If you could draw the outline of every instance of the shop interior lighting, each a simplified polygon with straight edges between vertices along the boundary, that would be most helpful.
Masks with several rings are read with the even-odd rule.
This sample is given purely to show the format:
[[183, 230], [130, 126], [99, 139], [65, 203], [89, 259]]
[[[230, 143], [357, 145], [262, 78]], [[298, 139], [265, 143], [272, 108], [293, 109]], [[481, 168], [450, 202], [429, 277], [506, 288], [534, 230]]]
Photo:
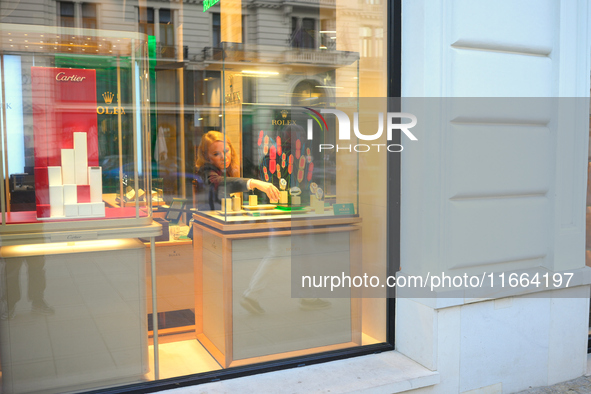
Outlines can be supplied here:
[[203, 118], [198, 118], [198, 120], [203, 120]]
[[28, 253], [33, 252], [68, 252], [74, 249], [82, 249], [99, 246], [106, 248], [113, 248], [126, 243], [121, 240], [96, 240], [92, 241], [78, 241], [70, 243], [62, 242], [64, 243], [38, 244], [24, 245], [12, 246], [16, 252]]
[[241, 73], [244, 74], [264, 75], [268, 76], [269, 75], [279, 75], [279, 73], [277, 72], [267, 71], [249, 70], [242, 70]]
[[318, 85], [314, 87], [318, 88], [322, 88], [337, 89], [342, 89], [345, 87], [331, 86]]
[[329, 34], [335, 34], [338, 32], [334, 31], [320, 31], [320, 33]]

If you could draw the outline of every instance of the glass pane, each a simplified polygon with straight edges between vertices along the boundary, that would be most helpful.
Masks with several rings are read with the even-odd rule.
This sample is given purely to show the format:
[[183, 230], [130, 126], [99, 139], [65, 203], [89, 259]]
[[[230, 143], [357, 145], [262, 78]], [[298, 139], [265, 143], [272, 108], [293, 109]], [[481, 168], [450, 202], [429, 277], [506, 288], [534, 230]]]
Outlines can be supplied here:
[[[138, 238], [154, 236], [158, 232], [152, 224], [150, 164], [145, 153], [150, 125], [146, 116], [150, 87], [147, 78], [147, 39], [134, 32], [74, 29], [69, 27], [32, 25], [23, 12], [17, 12], [0, 25], [0, 36], [5, 50], [0, 57], [1, 108], [0, 115], [0, 174], [0, 208], [2, 220], [0, 227], [0, 331], [1, 384], [3, 392], [69, 392], [103, 387], [110, 382], [132, 383], [143, 381], [148, 368], [147, 350], [148, 346], [146, 299], [146, 245]], [[65, 8], [45, 7], [52, 12], [42, 19], [58, 21]], [[70, 10], [71, 18], [83, 18], [79, 15]], [[76, 26], [86, 26], [78, 20]]]
[[[364, 298], [362, 290], [346, 289], [337, 299], [317, 291], [298, 293], [292, 277], [317, 274], [316, 267], [336, 269], [347, 275], [386, 275], [386, 154], [363, 154], [356, 133], [346, 142], [339, 137], [340, 113], [369, 134], [376, 125], [377, 113], [386, 112], [386, 3], [336, 0], [291, 2], [289, 7], [270, 8], [258, 1], [222, 0], [204, 11], [201, 2], [162, 2], [162, 8], [145, 7], [143, 2], [59, 3], [44, 0], [44, 17], [32, 21], [21, 16], [31, 12], [29, 3], [18, 2], [19, 12], [6, 12], [0, 30], [3, 45], [1, 81], [7, 109], [2, 113], [0, 206], [2, 212], [0, 282], [0, 349], [3, 390], [17, 393], [35, 391], [69, 392], [176, 377], [386, 341], [386, 297]], [[52, 219], [41, 221], [37, 192], [44, 189], [38, 169], [61, 166], [66, 171], [74, 167], [61, 162], [76, 147], [63, 144], [62, 133], [74, 139], [74, 132], [92, 136], [90, 168], [100, 167], [100, 199], [105, 205], [105, 217]], [[60, 162], [39, 166], [39, 157]], [[32, 305], [24, 296], [24, 288], [30, 288]], [[75, 84], [74, 88], [55, 88], [65, 82]], [[385, 133], [373, 142], [386, 143]]]

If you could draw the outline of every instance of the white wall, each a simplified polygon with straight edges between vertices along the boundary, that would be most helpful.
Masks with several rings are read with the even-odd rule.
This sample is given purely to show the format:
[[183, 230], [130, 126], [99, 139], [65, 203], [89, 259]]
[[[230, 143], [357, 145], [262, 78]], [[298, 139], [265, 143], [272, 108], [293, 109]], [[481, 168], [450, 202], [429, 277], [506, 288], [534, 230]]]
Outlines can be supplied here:
[[[444, 110], [450, 101], [441, 101], [443, 109], [419, 120], [434, 125], [402, 154], [401, 271], [420, 274], [504, 271], [517, 268], [542, 267], [552, 271], [584, 269], [584, 226], [588, 135], [589, 57], [589, 6], [586, 1], [532, 0], [511, 1], [459, 0], [403, 0], [402, 95], [408, 97], [580, 97], [576, 100], [555, 102], [550, 110], [525, 111], [520, 108], [493, 106], [489, 112], [474, 113], [456, 105], [453, 116]], [[430, 392], [464, 392], [487, 387], [494, 392], [510, 392], [558, 382], [582, 375], [585, 370], [589, 299], [588, 286], [580, 286], [560, 295], [546, 293], [537, 298], [513, 297], [467, 304], [462, 300], [397, 299], [396, 349], [429, 368], [440, 372], [442, 383], [426, 390]]]

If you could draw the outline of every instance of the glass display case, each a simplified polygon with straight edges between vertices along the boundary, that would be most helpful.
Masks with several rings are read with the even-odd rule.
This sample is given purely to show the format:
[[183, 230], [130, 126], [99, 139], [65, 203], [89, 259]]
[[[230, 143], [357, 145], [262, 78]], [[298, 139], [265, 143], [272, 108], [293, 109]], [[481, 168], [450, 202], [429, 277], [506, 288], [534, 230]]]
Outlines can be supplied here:
[[[149, 112], [141, 109], [149, 106], [149, 63], [147, 59], [148, 43], [143, 35], [91, 30], [82, 36], [78, 29], [4, 24], [1, 31], [3, 42], [11, 45], [12, 52], [2, 57], [2, 100], [5, 104], [2, 113], [0, 168], [5, 181], [0, 184], [1, 225], [0, 231], [5, 241], [10, 234], [56, 231], [65, 231], [101, 228], [98, 238], [109, 238], [109, 228], [150, 226], [152, 201], [161, 201], [162, 197], [151, 185], [150, 142], [150, 125]], [[26, 242], [36, 242], [35, 237], [26, 236]]]
[[133, 382], [142, 381], [149, 368], [146, 298], [146, 246], [136, 238], [155, 237], [161, 233], [161, 225], [152, 222], [152, 201], [159, 197], [151, 182], [148, 42], [142, 34], [99, 30], [17, 24], [0, 24], [0, 38], [4, 51], [0, 58], [1, 101], [0, 124], [0, 208], [1, 214], [0, 237], [0, 347], [2, 391], [7, 393], [76, 391], [104, 385], [104, 381]]
[[[361, 219], [359, 215], [359, 154], [348, 141], [338, 141], [336, 110], [351, 114], [358, 109], [358, 53], [333, 51], [329, 54], [315, 53], [315, 60], [291, 51], [281, 52], [272, 47], [237, 44], [224, 44], [220, 62], [211, 65], [219, 68], [222, 92], [221, 129], [204, 132], [197, 150], [195, 199], [198, 210], [194, 215], [193, 233], [195, 257], [194, 268], [196, 281], [195, 318], [196, 337], [223, 368], [362, 345], [361, 318], [361, 301], [353, 289], [345, 298], [321, 299], [312, 292], [294, 296], [293, 267], [313, 266], [353, 275], [361, 271]], [[276, 94], [281, 94], [284, 104], [277, 104]]]
[[[211, 67], [220, 67], [222, 98], [221, 129], [205, 132], [197, 149], [194, 195], [199, 216], [205, 216], [226, 222], [238, 222], [276, 219], [317, 218], [335, 215], [333, 206], [337, 203], [337, 215], [358, 215], [358, 152], [348, 144], [337, 142], [337, 120], [334, 114], [326, 114], [324, 110], [335, 109], [352, 115], [358, 109], [358, 53], [333, 51], [327, 58], [315, 59], [318, 63], [314, 68], [290, 51], [278, 53], [274, 47], [224, 43], [220, 61]], [[218, 150], [227, 165], [226, 169], [216, 167], [209, 158], [210, 148], [214, 152], [216, 143], [227, 148]], [[286, 97], [286, 105], [273, 104], [275, 91]], [[269, 183], [279, 191], [277, 200], [268, 194]], [[340, 80], [347, 81], [336, 86], [337, 68]], [[207, 179], [215, 174], [213, 184]]]

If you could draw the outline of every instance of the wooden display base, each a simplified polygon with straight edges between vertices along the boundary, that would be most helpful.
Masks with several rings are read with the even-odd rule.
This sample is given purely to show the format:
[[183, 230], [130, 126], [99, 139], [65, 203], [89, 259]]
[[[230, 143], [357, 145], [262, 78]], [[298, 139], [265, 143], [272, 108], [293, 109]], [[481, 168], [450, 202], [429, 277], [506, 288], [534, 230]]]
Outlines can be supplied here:
[[[352, 347], [361, 345], [361, 308], [360, 289], [351, 289], [351, 298], [326, 300], [332, 303], [330, 309], [306, 311], [298, 306], [301, 300], [290, 298], [290, 266], [303, 259], [314, 264], [324, 264], [327, 260], [340, 265], [352, 276], [361, 274], [361, 237], [358, 217], [337, 217], [295, 220], [257, 219], [250, 217], [232, 218], [233, 222], [224, 222], [203, 213], [194, 214], [193, 235], [195, 286], [195, 336], [223, 368], [238, 366]], [[240, 303], [246, 287], [250, 288], [254, 278], [266, 262], [276, 265], [263, 290], [268, 296], [260, 301], [266, 312], [259, 315], [248, 313]]]

